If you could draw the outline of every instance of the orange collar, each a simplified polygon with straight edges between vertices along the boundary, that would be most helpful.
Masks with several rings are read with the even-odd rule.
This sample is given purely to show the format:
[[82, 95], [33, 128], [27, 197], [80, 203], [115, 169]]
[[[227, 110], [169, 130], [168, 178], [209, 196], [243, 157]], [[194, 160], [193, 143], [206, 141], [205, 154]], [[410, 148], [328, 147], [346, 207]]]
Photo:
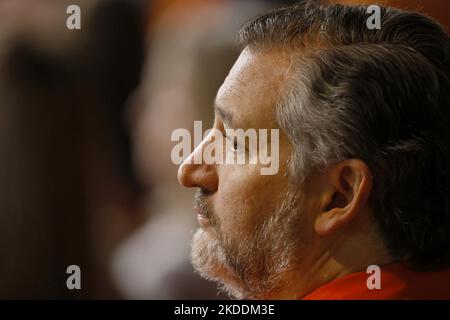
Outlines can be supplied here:
[[333, 281], [322, 286], [317, 289], [303, 298], [305, 300], [367, 300], [380, 299], [384, 300], [391, 299], [450, 299], [450, 268], [442, 271], [434, 272], [415, 272], [408, 269], [402, 264], [397, 263], [381, 267], [381, 289], [368, 290], [367, 285], [367, 279], [372, 275], [365, 272], [359, 272], [348, 275]]

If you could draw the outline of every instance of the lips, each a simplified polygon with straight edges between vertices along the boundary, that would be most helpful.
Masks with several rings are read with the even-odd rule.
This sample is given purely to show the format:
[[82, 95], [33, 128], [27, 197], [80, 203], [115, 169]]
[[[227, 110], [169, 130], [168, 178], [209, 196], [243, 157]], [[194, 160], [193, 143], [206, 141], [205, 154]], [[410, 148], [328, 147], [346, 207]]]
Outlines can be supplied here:
[[194, 209], [197, 214], [197, 219], [200, 225], [205, 228], [209, 226], [210, 226], [210, 222], [206, 215], [202, 209], [196, 206], [195, 205]]
[[195, 195], [194, 198], [194, 208], [196, 215], [197, 213], [197, 218], [198, 222], [202, 228], [206, 228], [211, 226], [213, 225], [213, 221], [211, 218], [213, 217], [213, 213], [211, 209], [209, 207], [207, 203], [207, 196], [202, 190], [198, 190]]

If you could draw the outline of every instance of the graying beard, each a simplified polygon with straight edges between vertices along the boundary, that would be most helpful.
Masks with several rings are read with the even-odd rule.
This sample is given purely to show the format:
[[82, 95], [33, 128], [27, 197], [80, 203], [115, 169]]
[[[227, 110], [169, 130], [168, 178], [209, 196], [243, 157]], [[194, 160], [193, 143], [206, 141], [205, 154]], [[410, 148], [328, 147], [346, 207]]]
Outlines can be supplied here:
[[[286, 273], [291, 267], [294, 261], [294, 251], [297, 246], [299, 220], [297, 209], [297, 195], [293, 188], [289, 188], [275, 213], [262, 223], [251, 236], [242, 240], [237, 248], [222, 234], [218, 231], [218, 239], [208, 244], [209, 254], [213, 253], [213, 257], [192, 257], [199, 272], [205, 278], [219, 282], [219, 289], [227, 293], [234, 298], [260, 298], [285, 285], [284, 279]], [[222, 269], [230, 279], [221, 279], [214, 275], [210, 269]]]

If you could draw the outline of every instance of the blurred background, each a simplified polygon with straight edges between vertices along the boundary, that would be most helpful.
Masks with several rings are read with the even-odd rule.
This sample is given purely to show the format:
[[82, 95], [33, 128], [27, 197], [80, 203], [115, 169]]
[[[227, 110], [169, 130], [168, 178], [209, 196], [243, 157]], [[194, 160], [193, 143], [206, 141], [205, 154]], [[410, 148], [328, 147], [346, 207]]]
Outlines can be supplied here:
[[[217, 90], [239, 53], [233, 38], [239, 27], [254, 15], [296, 1], [226, 0], [0, 0], [0, 299], [217, 299], [226, 297], [218, 294], [215, 286], [199, 278], [189, 264], [189, 242], [197, 223], [192, 208], [193, 191], [179, 188], [176, 177], [177, 166], [170, 159], [172, 131], [177, 128], [193, 129], [193, 120], [202, 120], [204, 129], [212, 127], [212, 103]], [[450, 3], [446, 0], [394, 0], [377, 2], [430, 14], [446, 26], [450, 26]], [[81, 30], [68, 30], [66, 8], [74, 3], [81, 8]], [[81, 290], [68, 290], [66, 285], [68, 265], [78, 265], [81, 270]], [[374, 3], [348, 0], [341, 3]]]

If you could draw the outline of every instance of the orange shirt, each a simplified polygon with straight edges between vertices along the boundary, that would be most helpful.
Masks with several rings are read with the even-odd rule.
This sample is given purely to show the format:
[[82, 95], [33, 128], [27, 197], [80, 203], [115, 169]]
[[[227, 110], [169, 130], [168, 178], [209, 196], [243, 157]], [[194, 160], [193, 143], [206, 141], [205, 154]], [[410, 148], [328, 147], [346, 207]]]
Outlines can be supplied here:
[[354, 273], [335, 280], [320, 287], [303, 298], [305, 300], [369, 300], [380, 299], [385, 300], [392, 299], [396, 300], [403, 299], [450, 299], [450, 269], [436, 272], [415, 272], [408, 269], [403, 264], [392, 264], [381, 267], [381, 289], [368, 290], [367, 285], [367, 279], [372, 275], [365, 272]]

